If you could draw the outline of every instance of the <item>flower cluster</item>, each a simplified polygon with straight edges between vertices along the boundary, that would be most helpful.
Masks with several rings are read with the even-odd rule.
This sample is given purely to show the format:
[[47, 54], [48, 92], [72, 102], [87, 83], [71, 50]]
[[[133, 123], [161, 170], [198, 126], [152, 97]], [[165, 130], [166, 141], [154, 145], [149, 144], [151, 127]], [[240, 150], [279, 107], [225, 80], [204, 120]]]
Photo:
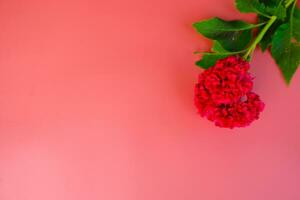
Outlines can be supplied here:
[[259, 96], [251, 91], [253, 87], [253, 79], [248, 71], [250, 67], [249, 63], [238, 56], [230, 56], [226, 58], [218, 60], [214, 66], [206, 70], [201, 74], [199, 76], [199, 80], [195, 87], [195, 99], [194, 97], [195, 104], [201, 116], [205, 117], [209, 120], [214, 122], [217, 126], [229, 128], [240, 127], [244, 127], [248, 125], [253, 121], [259, 118], [259, 114], [264, 108], [264, 103], [260, 100]]

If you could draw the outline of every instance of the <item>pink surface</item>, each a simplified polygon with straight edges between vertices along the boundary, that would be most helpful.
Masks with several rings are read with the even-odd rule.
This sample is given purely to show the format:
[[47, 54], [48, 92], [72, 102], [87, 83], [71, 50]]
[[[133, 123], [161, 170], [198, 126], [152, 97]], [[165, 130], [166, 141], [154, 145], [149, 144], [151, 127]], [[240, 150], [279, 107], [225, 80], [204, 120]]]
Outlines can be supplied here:
[[219, 128], [199, 117], [193, 104], [193, 86], [201, 70], [194, 67], [194, 50], [207, 50], [211, 44], [191, 28], [192, 22], [217, 15], [226, 19], [242, 18], [251, 22], [254, 15], [241, 15], [234, 9], [233, 0], [154, 0], [150, 1], [132, 0], [43, 0], [2, 0], [0, 4], [0, 184], [0, 200], [7, 200], [188, 200], [299, 200], [300, 164], [300, 103], [300, 74], [298, 70], [290, 87], [286, 86], [270, 55], [256, 51], [251, 70], [255, 77], [255, 89], [266, 103], [266, 109], [259, 119], [250, 128], [229, 130]]

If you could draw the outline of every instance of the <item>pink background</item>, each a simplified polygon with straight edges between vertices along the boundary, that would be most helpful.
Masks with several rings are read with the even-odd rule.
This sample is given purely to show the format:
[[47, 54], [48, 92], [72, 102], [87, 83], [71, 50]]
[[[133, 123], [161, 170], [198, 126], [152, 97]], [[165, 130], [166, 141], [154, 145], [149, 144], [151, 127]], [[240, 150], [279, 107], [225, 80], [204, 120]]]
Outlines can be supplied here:
[[248, 128], [231, 130], [217, 128], [211, 123], [199, 117], [193, 104], [193, 86], [201, 70], [194, 66], [194, 50], [208, 50], [211, 44], [192, 29], [191, 24], [197, 20], [217, 16], [227, 19], [243, 19], [253, 23], [255, 16], [239, 14], [234, 8], [234, 0], [154, 0], [148, 1], [134, 0], [1, 0], [0, 5], [0, 189], [0, 200], [201, 200], [299, 200], [300, 156], [300, 92], [300, 72], [295, 75], [291, 86], [287, 87], [269, 54], [256, 51], [251, 70], [256, 77], [255, 88], [267, 105], [261, 119]]

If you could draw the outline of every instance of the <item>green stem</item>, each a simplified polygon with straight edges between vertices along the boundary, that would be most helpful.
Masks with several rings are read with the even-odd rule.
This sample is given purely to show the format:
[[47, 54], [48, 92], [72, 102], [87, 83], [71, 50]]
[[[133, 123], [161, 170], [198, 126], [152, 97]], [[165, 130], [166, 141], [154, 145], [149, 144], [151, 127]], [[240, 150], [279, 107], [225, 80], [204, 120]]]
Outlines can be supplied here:
[[255, 49], [257, 45], [262, 39], [263, 37], [274, 22], [276, 21], [277, 17], [275, 16], [271, 16], [270, 20], [268, 22], [260, 32], [252, 43], [243, 57], [244, 59], [248, 59], [249, 55], [251, 55]]
[[248, 50], [246, 49], [244, 49], [244, 50], [232, 52], [224, 52], [220, 53], [212, 52], [197, 52], [197, 54], [210, 55], [214, 55], [218, 54], [223, 55], [230, 55], [239, 54], [244, 52]]
[[290, 0], [286, 3], [285, 7], [286, 5], [286, 8], [290, 6], [294, 1], [295, 0]]

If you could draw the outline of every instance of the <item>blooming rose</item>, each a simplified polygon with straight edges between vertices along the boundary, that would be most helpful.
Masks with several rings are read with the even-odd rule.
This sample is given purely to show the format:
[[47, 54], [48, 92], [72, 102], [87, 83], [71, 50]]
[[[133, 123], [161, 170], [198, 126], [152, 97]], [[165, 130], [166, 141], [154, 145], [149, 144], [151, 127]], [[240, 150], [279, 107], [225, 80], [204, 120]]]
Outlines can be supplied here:
[[230, 56], [226, 58], [218, 60], [216, 64], [199, 75], [199, 80], [195, 87], [195, 99], [194, 97], [195, 104], [201, 116], [205, 117], [211, 121], [214, 121], [217, 126], [230, 128], [246, 126], [259, 117], [259, 113], [264, 109], [264, 103], [260, 100], [259, 96], [251, 91], [253, 87], [253, 79], [248, 71], [250, 67], [248, 62], [237, 56]]

